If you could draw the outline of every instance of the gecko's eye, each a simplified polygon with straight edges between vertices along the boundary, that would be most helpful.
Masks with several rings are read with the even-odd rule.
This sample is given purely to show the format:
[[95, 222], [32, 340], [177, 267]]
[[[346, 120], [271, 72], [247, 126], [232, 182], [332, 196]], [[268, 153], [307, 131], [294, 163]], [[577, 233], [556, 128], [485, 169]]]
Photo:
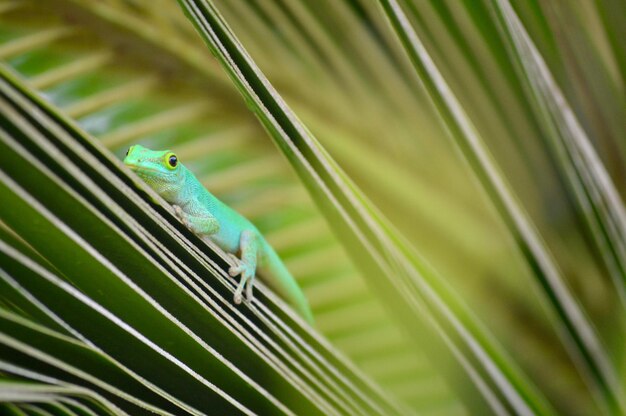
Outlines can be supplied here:
[[167, 158], [167, 162], [168, 166], [170, 169], [174, 169], [177, 166], [178, 162], [177, 156], [174, 154], [169, 154]]

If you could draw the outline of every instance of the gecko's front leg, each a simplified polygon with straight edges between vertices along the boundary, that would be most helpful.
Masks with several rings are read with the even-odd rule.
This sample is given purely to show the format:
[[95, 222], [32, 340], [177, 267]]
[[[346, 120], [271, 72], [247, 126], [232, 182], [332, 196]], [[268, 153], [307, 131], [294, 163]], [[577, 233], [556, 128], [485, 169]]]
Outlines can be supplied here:
[[229, 274], [234, 277], [241, 274], [241, 279], [234, 294], [234, 302], [237, 304], [241, 303], [243, 290], [246, 289], [246, 297], [248, 301], [251, 301], [253, 296], [252, 292], [256, 269], [258, 245], [258, 239], [256, 233], [250, 230], [244, 230], [241, 234], [240, 240], [241, 262], [236, 266], [231, 267], [229, 270]]
[[179, 205], [173, 205], [176, 214], [183, 224], [198, 236], [205, 236], [214, 234], [218, 232], [220, 228], [219, 222], [215, 217], [208, 215], [199, 216], [186, 213]]

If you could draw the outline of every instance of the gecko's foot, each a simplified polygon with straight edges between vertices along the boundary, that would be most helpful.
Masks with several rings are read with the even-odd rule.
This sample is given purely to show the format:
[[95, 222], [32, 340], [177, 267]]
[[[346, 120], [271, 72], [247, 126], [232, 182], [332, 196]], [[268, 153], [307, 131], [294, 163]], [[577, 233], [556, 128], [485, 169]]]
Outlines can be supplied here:
[[173, 205], [174, 210], [176, 215], [187, 228], [191, 227], [190, 226], [188, 217], [187, 213], [185, 213], [181, 207], [177, 205]]
[[[227, 252], [226, 255], [232, 262], [233, 264], [237, 265], [239, 264], [241, 260], [234, 254]], [[232, 277], [236, 276], [236, 274], [235, 275], [231, 275]], [[229, 272], [230, 274], [230, 271]]]
[[231, 267], [229, 270], [229, 274], [233, 277], [241, 274], [241, 278], [234, 295], [234, 302], [239, 305], [243, 300], [243, 294], [244, 288], [246, 291], [246, 299], [249, 303], [253, 298], [252, 290], [254, 278], [254, 273], [248, 265], [241, 263], [239, 265]]

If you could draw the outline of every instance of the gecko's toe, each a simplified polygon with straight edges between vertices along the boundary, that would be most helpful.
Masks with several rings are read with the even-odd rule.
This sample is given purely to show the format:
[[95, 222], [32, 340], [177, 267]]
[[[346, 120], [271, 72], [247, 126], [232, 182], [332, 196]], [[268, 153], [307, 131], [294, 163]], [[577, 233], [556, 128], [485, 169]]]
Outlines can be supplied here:
[[176, 205], [173, 205], [174, 210], [176, 215], [183, 224], [188, 228], [190, 228], [190, 226], [187, 215], [180, 206]]
[[243, 301], [242, 295], [247, 279], [243, 275], [238, 285], [234, 294], [234, 300], [235, 304], [239, 304]]
[[241, 266], [232, 266], [234, 267], [230, 267], [228, 272], [231, 277], [234, 277], [242, 273], [243, 271], [243, 267]]
[[250, 278], [246, 286], [246, 299], [249, 303], [250, 302], [253, 300], [253, 284], [254, 278]]
[[236, 292], [233, 299], [235, 304], [237, 304], [237, 305], [242, 303], [242, 297], [241, 293], [237, 292]]
[[239, 304], [244, 300], [243, 295], [245, 289], [245, 300], [249, 303], [252, 299], [252, 289], [254, 277], [254, 274], [250, 273], [250, 271], [244, 267], [242, 267], [241, 278], [237, 286], [234, 296], [234, 303]]

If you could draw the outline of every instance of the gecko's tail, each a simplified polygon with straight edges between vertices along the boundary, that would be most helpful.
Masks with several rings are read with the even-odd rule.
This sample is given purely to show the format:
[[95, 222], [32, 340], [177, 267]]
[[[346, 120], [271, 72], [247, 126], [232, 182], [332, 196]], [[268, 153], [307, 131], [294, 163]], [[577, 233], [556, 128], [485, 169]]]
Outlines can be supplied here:
[[283, 299], [293, 307], [309, 324], [313, 325], [313, 315], [307, 300], [303, 292], [278, 255], [269, 244], [263, 241], [263, 249], [266, 257], [260, 265], [260, 270], [262, 275], [270, 275], [263, 281]]

